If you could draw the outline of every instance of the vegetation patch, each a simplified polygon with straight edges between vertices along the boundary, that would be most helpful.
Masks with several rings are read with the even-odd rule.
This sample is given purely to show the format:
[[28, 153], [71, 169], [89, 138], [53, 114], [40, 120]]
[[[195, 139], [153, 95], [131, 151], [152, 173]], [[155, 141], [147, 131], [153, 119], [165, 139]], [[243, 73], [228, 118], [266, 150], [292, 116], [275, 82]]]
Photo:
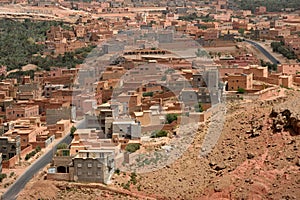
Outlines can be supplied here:
[[152, 138], [167, 137], [168, 136], [168, 132], [164, 130], [159, 130], [161, 131], [153, 131], [155, 132], [151, 135], [151, 139]]
[[171, 124], [172, 122], [177, 120], [178, 116], [178, 114], [167, 114], [166, 117], [166, 123]]
[[138, 150], [139, 148], [140, 150], [140, 144], [138, 143], [131, 143], [127, 145], [125, 149], [126, 151], [132, 153]]

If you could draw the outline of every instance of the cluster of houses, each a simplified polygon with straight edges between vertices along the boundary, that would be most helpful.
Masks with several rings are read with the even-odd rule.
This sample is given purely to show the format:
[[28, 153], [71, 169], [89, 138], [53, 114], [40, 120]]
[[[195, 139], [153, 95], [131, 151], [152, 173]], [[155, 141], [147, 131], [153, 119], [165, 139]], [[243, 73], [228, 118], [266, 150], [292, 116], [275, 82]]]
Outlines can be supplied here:
[[[2, 154], [2, 163], [3, 167], [9, 168], [13, 167], [21, 161], [31, 151], [37, 147], [44, 148], [50, 144], [56, 139], [64, 136], [69, 132], [72, 125], [71, 121], [73, 114], [71, 100], [65, 98], [61, 92], [65, 90], [69, 90], [73, 84], [73, 79], [76, 73], [77, 69], [60, 69], [56, 68], [46, 72], [36, 72], [34, 80], [27, 76], [23, 76], [19, 81], [15, 79], [5, 79], [0, 83], [1, 109], [0, 139], [1, 143], [0, 151]], [[60, 98], [55, 98], [60, 96]]]
[[[76, 130], [72, 141], [68, 149], [59, 149], [56, 153], [47, 174], [47, 179], [108, 183], [115, 169], [135, 161], [126, 149], [129, 144], [139, 144], [143, 149], [143, 143], [153, 131], [164, 130], [170, 133], [186, 118], [190, 117], [193, 123], [204, 122], [209, 116], [211, 107], [221, 102], [224, 97], [234, 96], [238, 93], [245, 93], [245, 98], [262, 99], [278, 95], [281, 87], [289, 88], [300, 84], [300, 64], [280, 64], [276, 72], [270, 72], [267, 67], [262, 67], [257, 57], [248, 53], [232, 56], [219, 56], [214, 63], [205, 53], [201, 56], [201, 47], [190, 43], [192, 42], [206, 46], [224, 46], [234, 44], [234, 35], [252, 33], [258, 39], [282, 40], [287, 47], [299, 56], [300, 50], [299, 27], [300, 17], [294, 14], [268, 13], [265, 7], [258, 7], [254, 15], [250, 10], [236, 11], [230, 9], [230, 3], [225, 0], [217, 0], [207, 4], [197, 1], [115, 1], [95, 2], [53, 1], [33, 1], [33, 5], [52, 7], [56, 3], [69, 8], [87, 11], [93, 14], [107, 14], [107, 19], [93, 19], [89, 16], [81, 16], [69, 31], [60, 27], [51, 27], [47, 34], [45, 55], [57, 56], [90, 45], [99, 45], [101, 54], [90, 64], [83, 64], [70, 69], [54, 67], [47, 71], [35, 71], [33, 80], [28, 76], [21, 77], [19, 81], [15, 79], [4, 79], [0, 85], [0, 168], [12, 168], [31, 151], [37, 147], [45, 148], [55, 140], [69, 133], [74, 119], [84, 119], [85, 129]], [[176, 115], [177, 119], [170, 123], [166, 123], [166, 115]], [[5, 66], [1, 66], [0, 74], [6, 74]], [[185, 37], [177, 36], [175, 32]]]
[[[188, 34], [199, 42], [204, 46], [223, 46], [234, 41], [234, 36], [240, 34], [245, 35], [250, 34], [252, 38], [263, 40], [271, 40], [282, 41], [287, 48], [295, 53], [299, 59], [300, 52], [299, 29], [300, 18], [298, 14], [286, 12], [278, 13], [272, 13], [262, 6], [258, 7], [253, 13], [251, 10], [240, 10], [232, 9], [231, 3], [226, 0], [212, 0], [208, 4], [204, 2], [192, 1], [155, 1], [151, 2], [137, 1], [125, 1], [111, 1], [99, 2], [95, 1], [87, 2], [60, 1], [59, 4], [65, 7], [85, 11], [91, 14], [81, 16], [71, 31], [62, 30], [59, 28], [51, 29], [47, 35], [48, 39], [47, 44], [49, 48], [49, 52], [53, 52], [57, 55], [88, 44], [94, 44], [110, 37], [116, 32], [130, 28], [148, 28], [161, 29], [170, 27], [174, 27], [176, 31]], [[55, 1], [50, 0], [48, 6], [55, 6]], [[98, 19], [92, 19], [91, 15], [101, 17]], [[38, 3], [43, 7], [45, 4]]]
[[[90, 97], [89, 101], [90, 105], [86, 104], [76, 108], [77, 117], [84, 116], [86, 129], [78, 129], [74, 134], [74, 138], [68, 149], [61, 150], [69, 153], [59, 154], [53, 159], [52, 166], [49, 170], [47, 178], [58, 180], [97, 181], [108, 183], [115, 169], [135, 161], [125, 147], [131, 144], [139, 144], [142, 149], [145, 138], [149, 138], [151, 133], [158, 130], [165, 130], [170, 132], [180, 123], [181, 117], [191, 114], [195, 123], [206, 121], [208, 114], [204, 111], [209, 110], [213, 103], [218, 103], [220, 98], [219, 78], [217, 68], [210, 63], [206, 66], [196, 67], [201, 61], [191, 62], [165, 48], [159, 48], [160, 44], [170, 45], [169, 49], [178, 46], [177, 42], [188, 43], [190, 39], [182, 40], [173, 36], [172, 32], [154, 32], [150, 31], [142, 32], [149, 34], [153, 40], [136, 41], [133, 46], [128, 45], [132, 40], [132, 31], [119, 35], [117, 44], [114, 40], [101, 45], [104, 54], [97, 58], [97, 64], [80, 68], [78, 72], [78, 90], [83, 92], [76, 94]], [[168, 114], [175, 114], [179, 118], [169, 125], [165, 120]], [[134, 48], [135, 45], [144, 47], [148, 45], [148, 48]], [[202, 111], [195, 109], [201, 103]], [[133, 37], [139, 37], [141, 33], [135, 33]], [[195, 52], [191, 57], [196, 58]], [[113, 58], [116, 53], [119, 57]], [[164, 37], [166, 35], [171, 37]]]
[[45, 55], [52, 55], [56, 56], [58, 55], [62, 55], [66, 52], [73, 52], [77, 49], [85, 47], [89, 45], [96, 45], [105, 40], [109, 38], [113, 35], [113, 31], [107, 22], [94, 19], [89, 19], [79, 18], [74, 26], [72, 26], [71, 30], [66, 30], [59, 26], [57, 27], [52, 26], [46, 34], [47, 40], [44, 42], [47, 48], [44, 52]]
[[[268, 68], [252, 64], [257, 60], [251, 55], [240, 56], [248, 65], [235, 65], [223, 67], [219, 64], [209, 62], [197, 57], [197, 46], [187, 59], [172, 53], [168, 48], [176, 51], [177, 43], [188, 43], [190, 39], [175, 38], [163, 40], [161, 34], [168, 34], [168, 32], [156, 32], [156, 38], [161, 38], [159, 44], [147, 41], [138, 41], [134, 44], [143, 47], [136, 49], [128, 45], [123, 41], [133, 41], [127, 37], [119, 40], [117, 44], [112, 41], [103, 44], [101, 48], [106, 49], [96, 65], [83, 67], [78, 71], [79, 89], [87, 96], [91, 97], [90, 101], [95, 106], [88, 106], [84, 109], [78, 107], [76, 113], [80, 115], [84, 114], [86, 129], [78, 129], [74, 134], [74, 138], [70, 145], [65, 154], [58, 154], [54, 158], [48, 173], [47, 179], [75, 181], [92, 181], [108, 183], [115, 169], [134, 163], [136, 157], [132, 155], [139, 152], [131, 153], [126, 151], [126, 147], [130, 144], [139, 144], [143, 150], [149, 140], [149, 133], [158, 130], [165, 130], [171, 133], [184, 117], [189, 116], [193, 118], [192, 123], [204, 122], [210, 115], [210, 108], [221, 101], [223, 93], [229, 97], [236, 94], [239, 89], [244, 89], [245, 93], [250, 95], [251, 99], [265, 99], [279, 95], [280, 87], [292, 87], [297, 79], [297, 70], [293, 68], [300, 65], [280, 65], [277, 72], [269, 72]], [[180, 117], [172, 124], [165, 123], [167, 114], [175, 114]], [[118, 52], [119, 57], [114, 59], [121, 61], [116, 63], [110, 59]], [[200, 102], [202, 108], [200, 112], [194, 106]], [[152, 143], [157, 146], [157, 141]], [[167, 46], [164, 50], [161, 46]], [[291, 68], [295, 70], [287, 72]], [[132, 34], [129, 30], [128, 35]]]

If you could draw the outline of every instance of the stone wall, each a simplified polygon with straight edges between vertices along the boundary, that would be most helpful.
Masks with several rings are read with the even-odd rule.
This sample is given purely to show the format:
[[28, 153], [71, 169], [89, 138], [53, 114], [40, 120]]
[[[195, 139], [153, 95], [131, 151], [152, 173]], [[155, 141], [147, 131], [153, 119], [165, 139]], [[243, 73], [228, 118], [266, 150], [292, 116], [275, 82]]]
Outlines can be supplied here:
[[47, 176], [47, 180], [51, 180], [64, 181], [70, 181], [70, 174], [68, 173], [48, 173]]
[[30, 153], [33, 149], [31, 145], [27, 147], [21, 151], [20, 156], [21, 158], [25, 158], [26, 154]]
[[5, 168], [12, 168], [16, 165], [15, 164], [19, 162], [19, 156], [17, 155], [13, 157], [8, 160], [3, 160], [2, 163], [2, 167]]

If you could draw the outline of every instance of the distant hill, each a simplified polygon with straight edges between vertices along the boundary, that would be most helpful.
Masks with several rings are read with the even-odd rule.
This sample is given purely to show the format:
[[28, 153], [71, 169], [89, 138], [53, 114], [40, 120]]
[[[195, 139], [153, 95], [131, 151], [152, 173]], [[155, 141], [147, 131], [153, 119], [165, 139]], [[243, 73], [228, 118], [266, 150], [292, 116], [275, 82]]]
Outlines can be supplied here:
[[300, 1], [298, 0], [233, 0], [238, 6], [240, 9], [247, 10], [252, 10], [252, 12], [254, 12], [256, 7], [261, 6], [266, 6], [268, 12], [278, 12], [282, 10], [287, 8], [300, 9]]
[[[22, 67], [31, 64], [38, 66], [39, 69], [49, 70], [52, 66], [73, 68], [78, 64], [82, 64], [87, 55], [95, 46], [91, 46], [76, 50], [76, 52], [68, 52], [55, 58], [51, 56], [43, 56], [42, 54], [45, 47], [42, 43], [46, 40], [46, 33], [50, 28], [52, 26], [60, 26], [70, 28], [62, 22], [52, 21], [29, 21], [31, 20], [20, 21], [8, 19], [0, 19], [0, 65], [7, 66], [7, 71], [16, 70], [9, 74], [9, 76], [18, 76], [25, 73], [21, 71]], [[27, 73], [34, 70], [30, 69]]]

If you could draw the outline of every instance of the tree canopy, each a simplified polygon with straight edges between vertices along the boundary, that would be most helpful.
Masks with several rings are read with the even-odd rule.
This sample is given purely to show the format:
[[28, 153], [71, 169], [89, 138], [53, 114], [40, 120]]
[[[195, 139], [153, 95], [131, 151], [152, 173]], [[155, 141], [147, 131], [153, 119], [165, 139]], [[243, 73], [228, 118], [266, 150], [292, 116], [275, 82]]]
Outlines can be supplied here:
[[250, 10], [253, 12], [255, 11], [256, 7], [260, 6], [264, 6], [266, 7], [268, 12], [278, 12], [284, 9], [289, 8], [300, 8], [300, 1], [298, 0], [279, 0], [281, 1], [275, 0], [234, 0], [238, 8], [245, 10]]
[[[22, 22], [8, 19], [0, 19], [0, 65], [7, 66], [7, 70], [19, 69], [23, 66], [29, 64], [35, 64], [40, 68], [45, 70], [49, 70], [51, 66], [62, 67], [67, 67], [71, 68], [76, 66], [77, 64], [81, 64], [87, 56], [88, 54], [95, 46], [90, 46], [79, 49], [74, 52], [68, 52], [63, 55], [60, 55], [55, 58], [51, 56], [43, 56], [42, 54], [46, 47], [43, 43], [46, 39], [46, 34], [51, 26], [60, 26], [67, 30], [71, 28], [62, 22], [50, 21], [34, 21], [26, 20]], [[18, 76], [19, 74], [15, 74]]]

